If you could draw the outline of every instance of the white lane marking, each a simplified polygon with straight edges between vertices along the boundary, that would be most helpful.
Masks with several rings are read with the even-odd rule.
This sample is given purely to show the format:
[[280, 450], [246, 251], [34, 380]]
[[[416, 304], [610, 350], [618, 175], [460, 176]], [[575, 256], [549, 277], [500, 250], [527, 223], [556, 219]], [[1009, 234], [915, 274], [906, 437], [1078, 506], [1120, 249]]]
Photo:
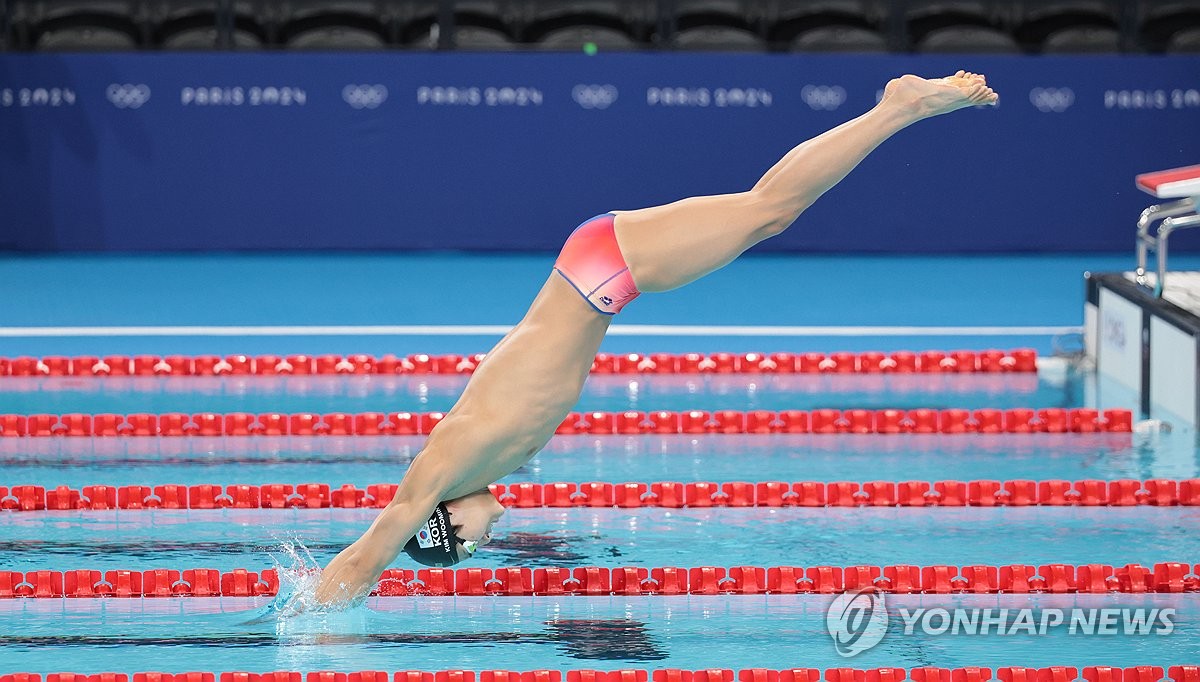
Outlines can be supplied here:
[[[86, 326], [64, 327], [0, 327], [0, 337], [164, 337], [225, 336], [493, 336], [506, 334], [512, 327], [505, 325], [307, 325], [303, 326]], [[687, 336], [763, 337], [952, 336], [1028, 336], [1074, 334], [1083, 332], [1081, 326], [790, 326], [688, 325], [632, 325], [612, 325], [608, 333], [615, 336]]]

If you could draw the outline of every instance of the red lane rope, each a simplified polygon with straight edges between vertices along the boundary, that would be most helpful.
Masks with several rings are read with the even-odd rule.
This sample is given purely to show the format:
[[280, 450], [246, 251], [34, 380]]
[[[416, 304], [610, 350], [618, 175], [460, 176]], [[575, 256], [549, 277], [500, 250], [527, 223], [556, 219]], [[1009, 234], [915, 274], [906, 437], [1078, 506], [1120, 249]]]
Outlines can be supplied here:
[[[994, 671], [987, 667], [929, 667], [901, 668], [830, 668], [823, 671], [816, 668], [769, 669], [765, 668], [740, 669], [716, 668], [700, 670], [668, 669], [629, 669], [606, 671], [585, 669], [565, 671], [566, 682], [735, 682], [835, 682], [900, 682], [908, 678], [914, 682], [987, 682], [993, 679], [1003, 682], [1074, 682], [1080, 678], [1080, 669], [1072, 666], [1030, 667], [997, 667]], [[181, 673], [139, 672], [132, 674], [134, 682], [477, 682], [503, 682], [563, 682], [564, 671], [543, 669], [528, 671], [490, 670], [477, 671], [456, 669], [436, 672], [416, 671], [359, 671], [355, 672], [311, 671], [305, 676], [300, 671], [248, 672], [187, 672]], [[1082, 668], [1083, 682], [1159, 682], [1164, 679], [1164, 667], [1143, 665], [1130, 667], [1088, 666]], [[127, 674], [110, 672], [88, 675], [69, 673], [47, 673], [44, 682], [129, 682]], [[1174, 665], [1166, 668], [1166, 678], [1174, 682], [1200, 682], [1200, 665]], [[14, 673], [0, 676], [0, 682], [43, 682], [41, 675], [36, 673]]]
[[[1176, 593], [1200, 591], [1200, 565], [1161, 561], [1151, 569], [1134, 563], [1119, 567], [1102, 564], [1075, 565], [1065, 564], [988, 566], [914, 565], [867, 566], [681, 567], [621, 567], [533, 568], [387, 569], [371, 594], [386, 597], [438, 595], [472, 596], [599, 595], [830, 594], [866, 589], [892, 593], [948, 594], [953, 593]], [[214, 569], [154, 569], [145, 571], [80, 569], [63, 571], [0, 572], [0, 598], [172, 597], [271, 596], [279, 592], [278, 570], [269, 568], [259, 573], [240, 568], [225, 573]]]
[[[470, 374], [484, 358], [484, 353], [469, 356], [415, 354], [404, 357], [357, 354], [348, 356], [334, 355], [188, 356], [61, 356], [0, 358], [0, 376], [154, 376], [393, 374]], [[591, 372], [602, 374], [790, 373], [961, 373], [1036, 372], [1037, 353], [1031, 349], [1012, 350], [895, 352], [831, 353], [702, 353], [597, 354]]]
[[[712, 434], [835, 433], [870, 434], [1055, 433], [1132, 432], [1132, 410], [1110, 410], [1049, 408], [1036, 410], [1031, 408], [989, 409], [955, 409], [885, 409], [749, 411], [641, 411], [570, 413], [555, 431], [560, 435]], [[445, 417], [444, 413], [368, 413], [355, 414], [269, 413], [128, 414], [40, 414], [32, 415], [0, 414], [0, 437], [101, 436], [231, 436], [334, 435], [339, 436], [426, 435]]]
[[[915, 507], [1076, 506], [1115, 507], [1140, 505], [1163, 506], [1200, 506], [1200, 478], [1181, 480], [1161, 479], [1139, 480], [1023, 480], [923, 481], [815, 482], [667, 482], [641, 483], [574, 482], [494, 484], [488, 487], [504, 506], [519, 508], [588, 508], [834, 507]], [[349, 484], [334, 488], [327, 484], [226, 485], [93, 485], [75, 489], [62, 485], [48, 490], [38, 485], [0, 486], [0, 509], [18, 511], [189, 509], [382, 508], [392, 501], [398, 485], [390, 483], [374, 484], [361, 489]]]

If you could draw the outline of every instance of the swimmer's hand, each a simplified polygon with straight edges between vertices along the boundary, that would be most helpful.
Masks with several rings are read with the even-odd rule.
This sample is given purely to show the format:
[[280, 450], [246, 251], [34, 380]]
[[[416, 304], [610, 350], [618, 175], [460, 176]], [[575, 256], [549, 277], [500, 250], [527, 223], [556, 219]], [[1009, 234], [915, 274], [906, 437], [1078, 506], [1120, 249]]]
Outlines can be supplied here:
[[323, 571], [314, 596], [316, 603], [324, 607], [338, 609], [353, 606], [366, 598], [382, 573], [382, 569], [376, 567], [376, 562], [365, 560], [358, 544], [361, 540], [344, 549]]
[[416, 459], [405, 474], [393, 499], [376, 518], [365, 533], [330, 562], [324, 570], [315, 593], [315, 601], [323, 606], [349, 605], [365, 598], [389, 564], [399, 555], [405, 545], [428, 519], [453, 485], [454, 474], [438, 463], [452, 460], [432, 458], [427, 454]]
[[[399, 502], [395, 500], [385, 508], [361, 537], [335, 557], [323, 571], [315, 593], [315, 601], [322, 606], [340, 608], [354, 604], [366, 598], [384, 570], [399, 554], [402, 548], [432, 513], [441, 498], [435, 493], [425, 494], [419, 502]], [[403, 489], [397, 492], [398, 498], [404, 493]], [[402, 488], [408, 480], [407, 474]]]

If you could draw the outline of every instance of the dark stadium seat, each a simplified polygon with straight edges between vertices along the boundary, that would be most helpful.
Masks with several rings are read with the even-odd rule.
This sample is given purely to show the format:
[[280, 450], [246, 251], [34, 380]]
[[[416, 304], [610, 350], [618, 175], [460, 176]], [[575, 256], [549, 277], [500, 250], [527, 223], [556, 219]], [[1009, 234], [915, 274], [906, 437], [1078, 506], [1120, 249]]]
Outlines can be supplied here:
[[[454, 41], [457, 49], [467, 51], [500, 51], [517, 49], [518, 45], [507, 33], [492, 27], [459, 24], [456, 29]], [[415, 36], [405, 42], [404, 46], [411, 49], [423, 49], [432, 50], [438, 48], [438, 32], [440, 28], [435, 24], [427, 28], [426, 32]]]
[[536, 45], [541, 50], [580, 51], [587, 45], [592, 45], [602, 51], [620, 51], [635, 50], [643, 47], [628, 34], [610, 27], [582, 25], [584, 26], [569, 26], [552, 30], [544, 34]]
[[141, 3], [136, 0], [25, 0], [13, 3], [11, 10], [14, 28], [24, 36], [22, 42], [36, 50], [58, 51], [121, 50], [134, 49], [142, 43], [144, 20]]
[[846, 52], [869, 53], [886, 52], [888, 48], [886, 39], [878, 32], [858, 26], [836, 25], [827, 25], [805, 31], [794, 37], [789, 44], [789, 50], [793, 52]]
[[[516, 48], [515, 31], [519, 21], [519, 10], [516, 0], [455, 0], [453, 15], [456, 27], [455, 43], [458, 47], [468, 50], [507, 50]], [[440, 19], [440, 8], [438, 0], [407, 0], [398, 7], [397, 21], [401, 26], [401, 42], [407, 47], [417, 49], [436, 49], [441, 32]]]
[[1116, 27], [1104, 26], [1079, 26], [1059, 29], [1049, 34], [1040, 45], [1040, 51], [1049, 54], [1076, 53], [1116, 53], [1120, 51], [1121, 45], [1120, 33]]
[[681, 50], [710, 51], [744, 51], [749, 52], [764, 51], [768, 48], [766, 41], [750, 30], [727, 26], [701, 26], [677, 31], [671, 40], [671, 46]]
[[384, 48], [387, 44], [384, 38], [379, 32], [351, 25], [331, 24], [302, 29], [288, 34], [285, 45], [289, 49], [312, 50], [371, 50]]
[[[909, 41], [921, 52], [975, 51], [992, 52], [1010, 52], [1009, 43], [1015, 47], [1016, 43], [1007, 33], [1006, 29], [1011, 17], [1012, 3], [1007, 0], [907, 0], [905, 18]], [[978, 48], [973, 48], [973, 41], [977, 41]]]
[[[477, 27], [494, 29], [507, 36], [515, 37], [523, 19], [523, 8], [518, 0], [453, 0], [453, 13], [458, 24], [467, 27]], [[437, 0], [433, 0], [431, 13], [427, 7], [421, 7], [421, 13], [436, 18], [440, 8]]]
[[768, 45], [762, 34], [765, 21], [765, 3], [748, 0], [674, 0], [665, 7], [672, 12], [665, 22], [675, 30], [668, 42], [676, 49], [693, 50], [765, 51]]
[[[1153, 52], [1161, 52], [1169, 48], [1177, 52], [1181, 44], [1187, 46], [1189, 39], [1188, 32], [1200, 26], [1200, 0], [1140, 0], [1138, 4], [1138, 39], [1142, 47]], [[1175, 36], [1180, 33], [1185, 33], [1176, 40]]]
[[290, 49], [349, 50], [377, 49], [384, 47], [395, 27], [389, 4], [383, 0], [275, 0], [267, 4], [278, 6], [279, 33], [284, 44]]
[[[771, 42], [782, 46], [790, 44], [794, 39], [815, 29], [830, 28], [856, 28], [878, 30], [882, 27], [886, 11], [885, 5], [878, 0], [779, 0], [769, 9], [766, 19], [768, 26], [768, 36]], [[816, 43], [824, 41], [823, 33], [813, 37]]]
[[568, 45], [574, 40], [569, 33], [559, 33], [571, 27], [587, 27], [593, 30], [608, 29], [614, 33], [609, 35], [615, 43], [619, 41], [618, 35], [623, 34], [635, 41], [647, 35], [656, 17], [652, 11], [654, 3], [637, 0], [531, 0], [522, 16], [522, 27], [520, 31], [524, 41], [546, 45], [547, 36], [555, 34], [554, 41], [565, 41]]
[[[256, 3], [245, 0], [221, 4], [215, 0], [168, 0], [151, 3], [148, 12], [153, 29], [155, 44], [169, 50], [203, 50], [223, 47], [219, 39], [223, 28], [228, 31], [232, 47], [238, 49], [255, 49], [264, 45], [266, 33], [257, 11]], [[226, 26], [219, 26], [223, 20]]]
[[[218, 29], [214, 26], [206, 27], [192, 27], [166, 34], [160, 39], [159, 43], [162, 48], [168, 50], [212, 50], [221, 47]], [[235, 27], [231, 34], [231, 47], [235, 49], [251, 50], [263, 47], [263, 38], [255, 32]]]
[[1165, 51], [1169, 53], [1184, 53], [1193, 54], [1200, 53], [1200, 25], [1189, 28], [1183, 29], [1172, 34], [1165, 47]]
[[766, 19], [767, 3], [757, 0], [673, 0], [663, 5], [663, 11], [671, 11], [675, 26], [680, 30], [702, 26], [723, 25], [753, 29]]
[[1005, 32], [993, 28], [967, 25], [957, 25], [934, 29], [925, 33], [915, 46], [917, 52], [926, 53], [1020, 53], [1020, 47], [1012, 36]]
[[127, 50], [137, 49], [138, 45], [136, 38], [128, 32], [122, 29], [89, 24], [57, 26], [40, 29], [34, 44], [35, 49], [39, 51], [65, 51], [69, 52], [84, 51]]
[[461, 50], [490, 51], [515, 49], [517, 45], [508, 34], [493, 28], [467, 25], [458, 25], [455, 35], [455, 46]]
[[1119, 31], [1121, 7], [1118, 0], [1023, 0], [1015, 7], [1014, 34], [1020, 44], [1027, 50], [1053, 52], [1108, 52], [1120, 50], [1120, 35]]
[[10, 30], [10, 13], [8, 4], [6, 0], [0, 0], [0, 51], [8, 50], [13, 43]]

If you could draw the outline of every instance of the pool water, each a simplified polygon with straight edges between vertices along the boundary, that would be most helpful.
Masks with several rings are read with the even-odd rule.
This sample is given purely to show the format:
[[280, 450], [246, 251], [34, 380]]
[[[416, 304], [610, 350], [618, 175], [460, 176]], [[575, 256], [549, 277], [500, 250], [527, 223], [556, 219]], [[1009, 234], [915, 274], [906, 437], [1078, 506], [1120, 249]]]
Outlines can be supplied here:
[[[931, 636], [892, 629], [876, 647], [848, 660], [837, 655], [824, 623], [830, 595], [586, 597], [439, 597], [374, 599], [352, 611], [249, 624], [270, 601], [264, 598], [86, 599], [0, 599], [0, 673], [183, 671], [700, 668], [1178, 664], [1197, 662], [1196, 593], [1147, 595], [915, 595], [893, 598], [888, 608], [910, 602], [1055, 607], [1064, 601], [1178, 609], [1170, 636]], [[790, 255], [745, 258], [683, 290], [643, 298], [625, 311], [603, 349], [609, 352], [900, 350], [1034, 347], [1044, 357], [1065, 344], [1053, 327], [1082, 321], [1081, 271], [1127, 269], [1128, 255], [864, 258]], [[939, 508], [511, 509], [496, 542], [472, 564], [478, 566], [827, 565], [1198, 562], [1196, 508]], [[496, 325], [518, 320], [550, 265], [552, 254], [157, 255], [6, 258], [5, 325]], [[503, 481], [764, 481], [1191, 478], [1200, 474], [1193, 433], [904, 436], [576, 436], [557, 438], [536, 459]], [[370, 510], [224, 510], [0, 512], [0, 570], [296, 567], [325, 562], [371, 522]], [[422, 444], [418, 437], [0, 439], [0, 486], [319, 483], [365, 485], [396, 480]], [[703, 376], [592, 377], [579, 410], [894, 408], [1133, 407], [1137, 397], [1098, 388], [1087, 373], [1045, 363], [1037, 375]], [[0, 380], [0, 413], [444, 411], [462, 388], [462, 376]], [[490, 347], [495, 335], [383, 336], [355, 328], [338, 335], [164, 335], [63, 333], [0, 338], [0, 355], [60, 354], [475, 353]], [[832, 335], [750, 336], [720, 325], [823, 325]], [[647, 335], [635, 325], [716, 325], [702, 335]], [[850, 328], [855, 325], [912, 325], [917, 335], [884, 337]], [[933, 329], [946, 325], [991, 327], [967, 337]], [[1200, 267], [1196, 257], [1175, 256], [1181, 269]], [[993, 326], [1043, 327], [1019, 333]]]
[[[1195, 663], [1200, 646], [1200, 592], [1175, 594], [890, 595], [889, 608], [970, 605], [993, 608], [1173, 608], [1174, 628], [1168, 635], [905, 635], [895, 621], [880, 644], [850, 660], [837, 655], [825, 626], [832, 595], [445, 597], [374, 598], [349, 612], [263, 617], [269, 598], [0, 599], [0, 673], [182, 671], [708, 668], [1123, 665]], [[1196, 563], [1200, 558], [1200, 507], [760, 508], [511, 509], [495, 541], [470, 564], [478, 567], [934, 565]], [[502, 483], [570, 481], [888, 481], [1200, 478], [1200, 455], [1191, 432], [1131, 434], [562, 436]], [[368, 509], [149, 510], [4, 512], [0, 517], [0, 570], [132, 570], [202, 568], [293, 571], [325, 563], [367, 527], [376, 512]], [[366, 485], [396, 481], [422, 444], [417, 437], [291, 437], [85, 438], [0, 438], [0, 486], [320, 483]], [[1076, 407], [1088, 403], [1087, 377], [1064, 364], [1036, 375], [595, 377], [588, 382], [579, 410], [788, 409], [871, 407]], [[0, 383], [0, 412], [355, 412], [447, 409], [463, 385], [462, 377], [7, 379]]]

